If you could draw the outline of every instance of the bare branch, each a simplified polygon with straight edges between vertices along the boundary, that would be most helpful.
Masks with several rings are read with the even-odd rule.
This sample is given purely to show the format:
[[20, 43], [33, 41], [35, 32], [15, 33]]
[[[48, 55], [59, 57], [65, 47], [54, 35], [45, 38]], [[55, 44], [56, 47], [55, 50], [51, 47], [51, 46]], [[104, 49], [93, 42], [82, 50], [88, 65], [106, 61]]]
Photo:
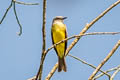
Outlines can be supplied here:
[[97, 73], [103, 65], [107, 62], [117, 49], [120, 45], [120, 40], [119, 40], [110, 52], [106, 57], [98, 66], [89, 78], [88, 80], [92, 80]]
[[[93, 65], [88, 63], [81, 59], [70, 54], [67, 55], [83, 63], [84, 64], [85, 64], [95, 69], [97, 68]], [[101, 70], [98, 70], [101, 72], [109, 77], [111, 76], [107, 73]]]
[[[84, 64], [85, 64], [95, 69], [97, 68], [93, 65], [91, 64], [90, 64], [79, 58], [70, 54], [67, 55], [83, 63]], [[101, 70], [98, 71], [103, 72], [101, 73], [105, 74], [109, 77], [111, 76], [105, 72]]]
[[92, 33], [87, 33], [83, 34], [83, 36], [90, 35], [113, 35], [120, 34], [120, 32], [90, 32]]
[[46, 18], [46, 2], [48, 1], [44, 0], [43, 1], [43, 20], [42, 33], [43, 41], [42, 52], [40, 64], [40, 67], [36, 76], [36, 80], [38, 79], [41, 80], [42, 76], [43, 64], [45, 59], [46, 53], [45, 54], [46, 42], [46, 34], [45, 30]]
[[120, 68], [118, 68], [113, 74], [110, 79], [110, 80], [114, 80], [113, 79], [120, 70]]
[[4, 15], [0, 21], [0, 25], [2, 23], [6, 16], [8, 12], [12, 6], [12, 0], [11, 1], [11, 3], [4, 14]]
[[15, 16], [20, 29], [20, 31], [18, 33], [19, 37], [22, 33], [22, 27], [19, 20], [17, 15], [15, 3], [26, 5], [40, 5], [37, 3], [28, 3], [20, 2], [15, 0], [11, 0], [11, 3], [4, 14], [4, 15], [0, 21], [0, 25], [2, 23], [6, 16], [8, 12], [12, 6], [12, 2], [13, 3], [13, 7]]
[[19, 37], [22, 33], [22, 27], [18, 18], [16, 10], [15, 2], [13, 2], [13, 7], [15, 16], [20, 29], [18, 33]]
[[[117, 70], [119, 67], [120, 69], [120, 64], [119, 66], [112, 68], [104, 72], [106, 72], [106, 73]], [[103, 76], [105, 74], [102, 73], [98, 75], [93, 78], [93, 80], [97, 80], [96, 79]]]
[[14, 0], [15, 3], [25, 5], [39, 5], [39, 3], [27, 3], [19, 1]]

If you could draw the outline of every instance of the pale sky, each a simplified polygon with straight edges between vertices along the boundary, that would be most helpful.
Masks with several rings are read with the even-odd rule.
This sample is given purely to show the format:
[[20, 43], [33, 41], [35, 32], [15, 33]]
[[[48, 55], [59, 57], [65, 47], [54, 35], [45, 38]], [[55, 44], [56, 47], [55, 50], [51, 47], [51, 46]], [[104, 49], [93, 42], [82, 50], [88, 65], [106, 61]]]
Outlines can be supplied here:
[[[18, 1], [23, 1], [35, 3], [39, 3], [41, 5], [34, 5], [30, 6], [18, 4], [16, 4], [16, 8], [19, 19], [23, 29], [23, 33], [20, 37], [15, 33], [19, 32], [19, 27], [15, 18], [13, 7], [10, 9], [6, 17], [3, 22], [0, 26], [0, 79], [3, 80], [27, 80], [27, 79], [32, 77], [37, 74], [40, 63], [40, 60], [42, 48], [42, 0], [20, 0]], [[47, 0], [47, 11], [46, 16], [47, 14], [46, 27], [46, 49], [50, 47], [52, 45], [51, 34], [51, 29], [52, 19], [56, 16], [66, 16], [69, 18], [64, 21], [67, 26], [68, 36], [76, 35], [79, 34], [86, 24], [90, 22], [95, 18], [102, 12], [117, 0], [91, 0], [93, 1], [87, 0]], [[120, 34], [118, 35], [94, 35], [86, 36], [82, 37], [79, 41], [69, 53], [83, 60], [96, 66], [104, 59], [114, 46], [120, 38]], [[68, 56], [66, 59], [67, 68], [67, 72], [63, 72], [59, 73], [56, 71], [51, 80], [87, 80], [94, 70], [94, 69]], [[119, 4], [109, 12], [102, 18], [91, 27], [87, 32], [120, 32], [120, 4]], [[57, 61], [57, 57], [55, 52], [52, 48], [48, 53], [45, 60], [42, 80], [44, 80], [47, 75], [53, 67], [54, 65]], [[118, 48], [114, 55], [110, 58], [110, 59], [102, 68], [102, 70], [107, 70], [116, 66], [120, 65], [120, 48]], [[1, 0], [0, 3], [0, 21], [9, 5], [11, 0]], [[102, 77], [97, 80], [107, 80], [109, 79], [105, 76]], [[118, 73], [115, 78], [114, 80], [119, 80], [120, 76], [120, 73]], [[68, 46], [69, 46], [74, 39], [68, 41]]]

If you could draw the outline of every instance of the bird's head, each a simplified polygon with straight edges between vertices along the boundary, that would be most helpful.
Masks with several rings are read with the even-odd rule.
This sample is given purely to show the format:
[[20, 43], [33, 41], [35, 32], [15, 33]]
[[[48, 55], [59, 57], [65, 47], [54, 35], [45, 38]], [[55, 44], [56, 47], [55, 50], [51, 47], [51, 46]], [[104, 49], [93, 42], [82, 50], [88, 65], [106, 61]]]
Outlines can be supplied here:
[[59, 16], [56, 16], [53, 20], [53, 22], [56, 21], [64, 22], [62, 21], [68, 17]]

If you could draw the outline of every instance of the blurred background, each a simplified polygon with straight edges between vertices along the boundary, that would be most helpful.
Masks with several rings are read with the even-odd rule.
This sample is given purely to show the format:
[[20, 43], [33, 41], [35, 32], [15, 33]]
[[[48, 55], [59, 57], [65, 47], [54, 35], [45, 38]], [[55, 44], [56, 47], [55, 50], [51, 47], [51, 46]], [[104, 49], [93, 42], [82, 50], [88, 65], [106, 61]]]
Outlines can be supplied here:
[[[43, 0], [18, 0], [28, 3], [28, 2], [33, 3], [38, 3], [41, 5], [32, 5], [30, 6], [26, 5], [16, 4], [16, 9], [18, 16], [19, 19], [23, 29], [23, 32], [21, 36], [19, 36], [15, 33], [19, 32], [19, 25], [18, 25], [14, 14], [13, 7], [10, 9], [7, 15], [2, 24], [0, 24], [0, 79], [3, 80], [26, 80], [36, 75], [38, 71], [40, 63], [40, 60], [42, 48], [42, 6]], [[47, 49], [52, 45], [51, 36], [51, 29], [52, 19], [56, 16], [65, 16], [69, 17], [64, 22], [67, 26], [68, 36], [76, 35], [79, 34], [86, 24], [90, 22], [95, 18], [102, 12], [112, 4], [118, 0], [91, 0], [93, 1], [87, 0], [47, 0], [46, 29], [46, 49]], [[104, 59], [114, 46], [120, 38], [120, 35], [92, 35], [90, 36], [86, 36], [82, 37], [79, 41], [69, 53], [83, 60], [96, 66]], [[68, 56], [66, 58], [67, 68], [67, 72], [63, 72], [59, 73], [56, 71], [51, 80], [87, 80], [94, 70], [94, 69]], [[95, 23], [87, 32], [120, 32], [120, 4], [119, 4], [105, 15], [105, 16]], [[55, 49], [51, 49], [48, 53], [45, 60], [43, 72], [42, 80], [44, 80], [57, 61], [57, 56], [54, 50]], [[118, 48], [114, 55], [110, 58], [110, 59], [102, 68], [102, 70], [107, 70], [114, 67], [118, 66], [120, 63], [120, 48]], [[10, 4], [12, 0], [1, 0], [0, 3], [0, 18], [1, 20], [6, 10]], [[104, 76], [96, 80], [108, 80], [108, 76]], [[120, 73], [118, 73], [115, 78], [115, 80], [119, 80], [120, 78]], [[74, 39], [68, 41], [68, 46], [69, 46]], [[113, 73], [112, 71], [111, 74]]]

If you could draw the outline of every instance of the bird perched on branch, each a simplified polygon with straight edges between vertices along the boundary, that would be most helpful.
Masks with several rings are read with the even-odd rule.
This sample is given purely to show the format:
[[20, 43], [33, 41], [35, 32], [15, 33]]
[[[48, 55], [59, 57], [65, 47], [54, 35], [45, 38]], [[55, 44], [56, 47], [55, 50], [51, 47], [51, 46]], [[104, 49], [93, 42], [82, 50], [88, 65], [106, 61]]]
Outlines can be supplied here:
[[[60, 16], [56, 16], [53, 20], [51, 30], [52, 41], [53, 43], [54, 44], [60, 41], [66, 39], [64, 38], [68, 38], [67, 37], [66, 25], [63, 23], [64, 19], [68, 18], [66, 17]], [[59, 44], [54, 47], [56, 48], [54, 48], [57, 54], [58, 58], [58, 72], [61, 72], [62, 70], [66, 72], [67, 71], [66, 67], [65, 58], [65, 53], [67, 46], [67, 41], [64, 42]]]

